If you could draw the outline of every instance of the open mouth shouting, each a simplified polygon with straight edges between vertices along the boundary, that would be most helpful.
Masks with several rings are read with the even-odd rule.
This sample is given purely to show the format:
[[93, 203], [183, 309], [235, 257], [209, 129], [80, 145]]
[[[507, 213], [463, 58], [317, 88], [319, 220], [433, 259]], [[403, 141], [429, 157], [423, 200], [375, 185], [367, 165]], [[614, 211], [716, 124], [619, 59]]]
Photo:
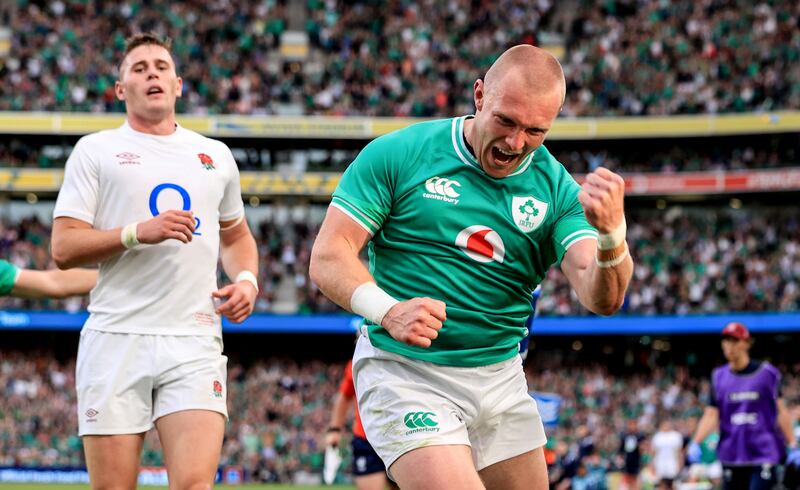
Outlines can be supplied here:
[[494, 145], [491, 150], [491, 156], [494, 161], [495, 165], [504, 167], [511, 165], [516, 162], [518, 158], [523, 152], [514, 152], [502, 149]]

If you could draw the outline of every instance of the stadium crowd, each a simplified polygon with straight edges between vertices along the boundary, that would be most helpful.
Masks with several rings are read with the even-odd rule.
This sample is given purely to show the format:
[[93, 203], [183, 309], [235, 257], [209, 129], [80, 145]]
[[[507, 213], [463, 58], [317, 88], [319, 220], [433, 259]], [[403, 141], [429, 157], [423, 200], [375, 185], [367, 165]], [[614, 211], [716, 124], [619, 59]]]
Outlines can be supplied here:
[[[673, 205], [664, 209], [637, 207], [628, 207], [628, 243], [637, 265], [623, 312], [636, 314], [678, 314], [732, 311], [800, 311], [800, 216], [790, 207], [752, 205], [740, 208]], [[259, 248], [261, 289], [256, 306], [256, 312], [307, 313], [327, 313], [341, 311], [323, 296], [308, 276], [309, 255], [319, 225], [303, 221], [284, 224], [266, 220], [253, 227]], [[49, 226], [32, 217], [15, 223], [0, 219], [0, 256], [20, 267], [39, 269], [50, 267], [49, 246]], [[558, 268], [552, 268], [543, 285], [539, 308], [541, 315], [568, 315], [587, 314], [571, 293], [565, 278]], [[2, 308], [61, 309], [75, 311], [85, 307], [86, 298], [73, 298], [61, 301], [6, 298], [0, 300]]]
[[[563, 113], [567, 116], [588, 116], [740, 112], [800, 108], [800, 38], [797, 34], [800, 10], [795, 1], [763, 1], [756, 5], [738, 0], [709, 0], [701, 2], [589, 1], [551, 2], [439, 0], [360, 2], [310, 0], [306, 2], [219, 0], [211, 2], [162, 0], [117, 3], [94, 0], [60, 0], [45, 2], [15, 1], [5, 8], [12, 46], [0, 67], [0, 110], [122, 112], [113, 92], [118, 53], [127, 34], [152, 29], [171, 37], [186, 92], [178, 111], [188, 113], [273, 114], [277, 113], [425, 117], [466, 113], [472, 110], [471, 84], [506, 46], [520, 42], [549, 46], [560, 53], [568, 81], [568, 94]], [[307, 54], [295, 59], [286, 55], [298, 51], [286, 35], [290, 31], [307, 35]]]
[[[549, 430], [548, 455], [553, 481], [580, 478], [580, 474], [605, 475], [621, 469], [620, 436], [629, 420], [634, 420], [643, 437], [642, 456], [643, 479], [648, 479], [649, 443], [661, 420], [671, 420], [684, 439], [689, 437], [710, 395], [708, 377], [689, 376], [690, 368], [673, 355], [667, 365], [657, 358], [657, 350], [613, 353], [626, 359], [627, 369], [613, 373], [608, 365], [577, 361], [576, 351], [557, 351], [532, 352], [526, 366], [531, 391], [555, 393], [562, 397], [558, 424]], [[220, 465], [241, 465], [248, 480], [270, 482], [317, 481], [322, 468], [325, 429], [344, 363], [266, 357], [248, 366], [233, 361], [229, 364], [228, 401], [230, 417]], [[75, 406], [74, 359], [59, 361], [48, 351], [24, 352], [4, 349], [0, 354], [0, 466], [22, 466], [73, 467], [82, 465], [82, 450], [77, 434]], [[794, 366], [783, 366], [784, 373], [790, 370], [783, 383], [783, 398], [792, 406], [800, 400], [800, 379]], [[157, 466], [164, 462], [157, 436], [153, 430], [146, 438], [142, 465]], [[350, 474], [346, 454], [341, 474]]]

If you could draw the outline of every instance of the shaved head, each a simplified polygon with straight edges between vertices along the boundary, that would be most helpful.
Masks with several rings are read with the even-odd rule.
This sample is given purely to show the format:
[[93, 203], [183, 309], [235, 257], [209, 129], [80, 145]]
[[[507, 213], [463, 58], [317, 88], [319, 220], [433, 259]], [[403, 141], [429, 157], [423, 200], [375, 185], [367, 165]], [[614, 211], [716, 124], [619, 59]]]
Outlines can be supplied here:
[[492, 95], [495, 91], [504, 87], [506, 81], [513, 80], [530, 92], [536, 94], [546, 94], [558, 89], [563, 103], [566, 91], [566, 84], [562, 68], [558, 60], [546, 50], [529, 45], [517, 45], [505, 51], [491, 66], [484, 77], [484, 82], [486, 95]]
[[465, 138], [474, 151], [481, 168], [492, 178], [502, 178], [513, 174], [531, 153], [543, 143], [565, 100], [566, 86], [563, 71], [557, 59], [547, 51], [530, 45], [519, 45], [506, 50], [489, 69], [483, 79], [476, 80], [473, 87], [473, 93], [476, 111], [474, 118], [466, 120], [464, 124]]

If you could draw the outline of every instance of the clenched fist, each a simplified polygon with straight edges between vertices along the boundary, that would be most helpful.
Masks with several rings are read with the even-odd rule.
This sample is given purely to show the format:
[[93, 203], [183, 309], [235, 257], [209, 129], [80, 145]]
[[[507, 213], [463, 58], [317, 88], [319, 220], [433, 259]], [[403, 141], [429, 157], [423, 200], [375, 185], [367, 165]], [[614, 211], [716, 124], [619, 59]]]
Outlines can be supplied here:
[[624, 198], [625, 184], [623, 178], [602, 166], [587, 175], [578, 195], [578, 199], [583, 208], [587, 221], [602, 234], [609, 233], [618, 227], [624, 221]]
[[442, 328], [443, 322], [446, 318], [446, 306], [444, 302], [425, 297], [421, 298], [416, 298], [396, 304], [387, 312], [382, 321], [382, 325], [394, 339], [407, 344], [422, 347], [429, 347], [434, 339], [438, 338], [438, 331]]

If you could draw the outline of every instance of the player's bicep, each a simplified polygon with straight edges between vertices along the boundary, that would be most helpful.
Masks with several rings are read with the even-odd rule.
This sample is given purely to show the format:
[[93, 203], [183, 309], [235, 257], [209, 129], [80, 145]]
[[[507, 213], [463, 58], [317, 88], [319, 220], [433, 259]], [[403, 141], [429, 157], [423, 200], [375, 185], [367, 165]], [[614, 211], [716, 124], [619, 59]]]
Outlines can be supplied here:
[[596, 251], [596, 240], [592, 237], [585, 237], [587, 238], [575, 242], [566, 250], [561, 263], [561, 269], [574, 290], [580, 291], [581, 285], [587, 282], [587, 276], [590, 264], [594, 259]]
[[372, 233], [363, 223], [339, 208], [331, 205], [328, 210], [315, 242], [315, 247], [322, 251], [332, 251], [336, 250], [357, 256], [372, 237]]
[[79, 219], [68, 217], [58, 217], [53, 220], [52, 231], [52, 241], [57, 242], [65, 238], [74, 230], [84, 230], [93, 229], [93, 226], [87, 222]]
[[241, 238], [251, 235], [251, 232], [248, 223], [243, 214], [239, 218], [221, 221], [219, 222], [220, 230], [220, 242], [222, 246], [229, 246]]

